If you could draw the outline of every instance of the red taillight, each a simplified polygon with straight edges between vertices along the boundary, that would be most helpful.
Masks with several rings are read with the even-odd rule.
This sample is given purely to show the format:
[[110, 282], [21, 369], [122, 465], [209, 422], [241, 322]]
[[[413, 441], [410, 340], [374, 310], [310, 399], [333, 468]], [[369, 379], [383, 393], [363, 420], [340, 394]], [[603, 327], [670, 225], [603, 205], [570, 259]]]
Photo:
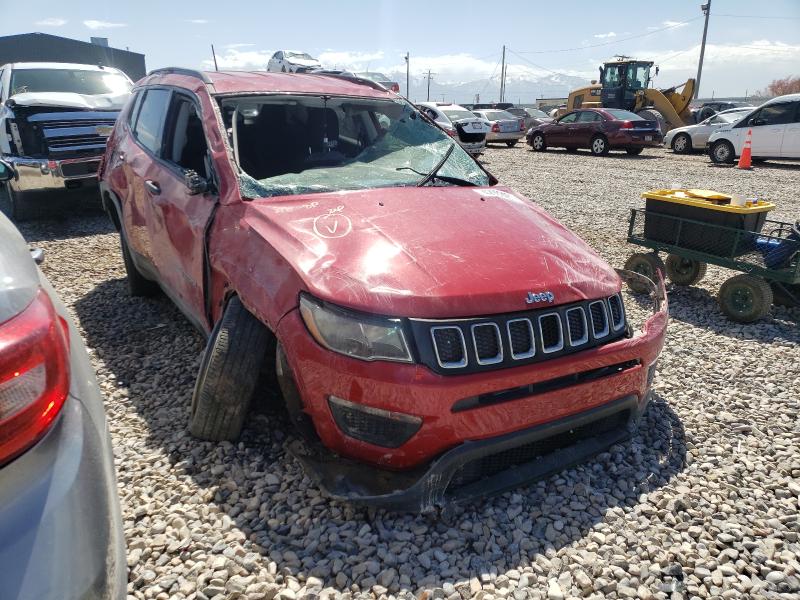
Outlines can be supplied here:
[[633, 128], [633, 124], [631, 121], [627, 120], [621, 124], [621, 128], [624, 129], [631, 129]]
[[40, 290], [33, 302], [19, 314], [0, 325], [0, 466], [14, 458], [30, 447], [44, 435], [58, 414], [65, 401], [69, 388], [68, 326], [57, 314], [47, 294]]
[[454, 129], [445, 128], [445, 132], [450, 136], [456, 138], [458, 137], [458, 134], [456, 130]]
[[524, 130], [525, 126], [525, 122], [524, 119], [520, 119], [519, 122], [519, 124], [520, 130]]
[[495, 133], [499, 133], [500, 132], [500, 128], [499, 123], [496, 122], [492, 124], [491, 131]]
[[400, 89], [398, 84], [396, 83], [392, 83], [391, 87], [391, 91], [397, 93], [399, 93]]

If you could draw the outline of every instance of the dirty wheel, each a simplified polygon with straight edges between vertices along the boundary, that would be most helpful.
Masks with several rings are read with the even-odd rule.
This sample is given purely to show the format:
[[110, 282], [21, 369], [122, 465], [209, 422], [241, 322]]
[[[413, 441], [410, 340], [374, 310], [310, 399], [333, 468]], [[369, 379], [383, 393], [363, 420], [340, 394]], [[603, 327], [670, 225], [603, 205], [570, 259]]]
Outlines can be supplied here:
[[[659, 280], [658, 272], [665, 273], [665, 265], [659, 256], [654, 253], [635, 253], [625, 262], [624, 269], [632, 271], [644, 276], [654, 282]], [[649, 291], [647, 286], [632, 281], [627, 283], [631, 290], [637, 293], [644, 293]]]
[[510, 148], [516, 146], [517, 142], [517, 140], [508, 140], [510, 141], [506, 141], [506, 145]]
[[158, 284], [144, 277], [133, 262], [127, 241], [122, 230], [120, 230], [120, 242], [123, 259], [130, 295], [134, 297], [147, 297], [155, 295], [159, 290]]
[[626, 150], [626, 154], [636, 156], [634, 155], [639, 155], [643, 152], [643, 148], [627, 148]]
[[681, 286], [689, 286], [697, 284], [706, 276], [707, 264], [702, 262], [671, 254], [667, 256], [665, 263], [665, 269], [666, 275], [672, 283]]
[[748, 323], [758, 320], [768, 314], [773, 301], [773, 292], [768, 283], [763, 279], [746, 274], [740, 274], [725, 281], [720, 288], [718, 298], [720, 306], [724, 314], [734, 321]]
[[266, 359], [272, 334], [265, 326], [246, 310], [237, 297], [233, 297], [228, 303], [222, 317], [215, 326], [208, 340], [199, 371], [193, 395], [189, 428], [191, 434], [202, 439], [217, 441], [238, 439]]
[[593, 155], [598, 156], [603, 156], [608, 154], [609, 150], [607, 139], [603, 135], [598, 135], [593, 138], [590, 143], [590, 149]]
[[732, 144], [726, 140], [719, 140], [714, 142], [710, 149], [709, 153], [712, 161], [718, 164], [732, 164], [735, 159], [735, 150]]
[[676, 135], [672, 142], [671, 146], [673, 151], [677, 154], [686, 154], [692, 152], [692, 144], [691, 139], [689, 135], [684, 133]]
[[534, 151], [545, 151], [547, 148], [546, 141], [543, 134], [537, 132], [532, 136], [531, 141], [531, 146]]

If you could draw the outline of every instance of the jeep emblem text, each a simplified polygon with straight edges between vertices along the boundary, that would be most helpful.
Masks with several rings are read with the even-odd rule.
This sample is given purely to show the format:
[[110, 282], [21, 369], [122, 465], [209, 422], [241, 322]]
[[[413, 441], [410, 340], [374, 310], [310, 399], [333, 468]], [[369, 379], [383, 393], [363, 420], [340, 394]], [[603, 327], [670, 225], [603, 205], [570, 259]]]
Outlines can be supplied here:
[[541, 302], [545, 302], [552, 303], [554, 300], [554, 294], [548, 290], [544, 292], [538, 293], [528, 292], [525, 302], [528, 304], [532, 304]]

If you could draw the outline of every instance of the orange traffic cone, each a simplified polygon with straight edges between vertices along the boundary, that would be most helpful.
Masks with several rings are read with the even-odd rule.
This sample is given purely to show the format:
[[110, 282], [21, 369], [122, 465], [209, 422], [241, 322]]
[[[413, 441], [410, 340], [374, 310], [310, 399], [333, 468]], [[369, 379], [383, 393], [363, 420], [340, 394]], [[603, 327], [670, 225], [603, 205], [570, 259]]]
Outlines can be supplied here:
[[740, 169], [751, 169], [752, 164], [751, 155], [751, 145], [752, 129], [748, 129], [742, 152], [737, 166]]

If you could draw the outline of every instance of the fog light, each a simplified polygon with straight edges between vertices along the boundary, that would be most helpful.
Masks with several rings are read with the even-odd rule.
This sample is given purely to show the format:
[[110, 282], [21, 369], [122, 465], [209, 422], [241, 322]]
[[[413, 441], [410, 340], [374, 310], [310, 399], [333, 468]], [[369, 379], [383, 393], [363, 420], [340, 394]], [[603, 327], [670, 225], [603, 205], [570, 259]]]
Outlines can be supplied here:
[[422, 424], [422, 418], [401, 413], [393, 412], [357, 404], [334, 396], [329, 396], [329, 406], [337, 426], [348, 436], [378, 446], [390, 448], [397, 448], [409, 440], [420, 428]]

